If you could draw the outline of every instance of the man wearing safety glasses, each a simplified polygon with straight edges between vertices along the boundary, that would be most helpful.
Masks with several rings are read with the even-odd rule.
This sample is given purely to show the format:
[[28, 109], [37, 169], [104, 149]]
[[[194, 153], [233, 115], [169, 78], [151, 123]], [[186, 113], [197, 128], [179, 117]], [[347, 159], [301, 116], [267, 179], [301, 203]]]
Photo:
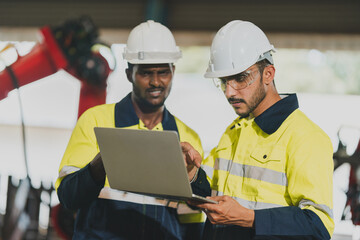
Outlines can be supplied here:
[[[174, 64], [181, 56], [181, 51], [176, 45], [175, 40], [169, 29], [159, 23], [150, 20], [135, 27], [130, 33], [123, 56], [128, 61], [127, 78], [132, 85], [132, 91], [118, 103], [100, 105], [86, 111], [79, 119], [74, 129], [60, 166], [56, 187], [60, 202], [66, 207], [77, 211], [73, 239], [189, 239], [189, 235], [197, 240], [201, 237], [205, 215], [200, 211], [189, 208], [186, 204], [133, 193], [120, 191], [110, 188], [104, 168], [94, 132], [94, 127], [112, 127], [160, 131], [167, 130], [177, 131], [181, 142], [185, 142], [192, 145], [202, 156], [203, 152], [200, 140], [196, 133], [167, 110], [164, 103], [170, 92], [175, 68]], [[186, 144], [182, 143], [188, 171], [190, 181], [194, 182], [195, 172], [205, 175], [204, 171], [198, 171], [195, 165], [200, 166], [201, 156], [199, 162], [193, 164], [192, 152], [186, 150]], [[130, 182], [138, 179], [129, 179]], [[211, 195], [209, 192], [202, 195]]]
[[221, 138], [217, 146], [202, 163], [211, 187], [212, 195], [211, 199], [218, 201], [218, 204], [201, 204], [192, 202], [190, 203], [204, 210], [208, 218], [205, 226], [204, 239], [330, 239], [334, 229], [332, 193], [333, 153], [332, 144], [328, 136], [299, 110], [296, 94], [279, 95], [274, 84], [275, 68], [271, 53], [275, 50], [261, 29], [249, 22], [237, 20], [229, 23], [220, 29], [214, 38], [211, 48], [211, 58], [205, 77], [212, 78], [221, 89], [239, 117], [230, 124]]

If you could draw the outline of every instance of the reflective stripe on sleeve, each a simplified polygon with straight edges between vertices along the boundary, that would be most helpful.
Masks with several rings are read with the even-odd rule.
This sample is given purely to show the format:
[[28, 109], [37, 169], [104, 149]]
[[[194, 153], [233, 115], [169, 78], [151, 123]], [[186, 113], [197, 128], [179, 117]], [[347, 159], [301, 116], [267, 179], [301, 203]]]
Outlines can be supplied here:
[[198, 213], [201, 211], [195, 211], [188, 207], [185, 203], [181, 203], [174, 201], [173, 201], [166, 199], [156, 198], [139, 194], [128, 192], [116, 190], [109, 187], [104, 187], [101, 191], [98, 197], [103, 199], [107, 199], [134, 203], [141, 204], [153, 205], [162, 206], [178, 209], [178, 214], [183, 214]]
[[331, 218], [333, 219], [333, 210], [328, 207], [328, 206], [321, 204], [315, 204], [315, 203], [311, 201], [306, 199], [302, 199], [299, 203], [299, 208], [303, 208], [307, 206], [312, 206], [317, 209], [327, 214]]
[[[272, 208], [281, 207], [285, 207], [282, 205], [269, 203], [259, 202], [249, 201], [241, 198], [235, 197], [231, 197], [234, 199], [240, 204], [245, 207], [251, 209], [256, 210]], [[312, 206], [321, 211], [325, 212], [329, 217], [333, 219], [333, 210], [328, 207], [328, 206], [320, 204], [316, 204], [313, 202], [309, 200], [304, 199], [302, 200], [301, 200], [298, 207], [303, 208], [307, 206]], [[214, 190], [212, 190], [212, 196], [222, 196], [225, 195], [221, 192]]]
[[283, 186], [287, 186], [287, 178], [285, 173], [276, 171], [269, 169], [255, 166], [247, 165], [242, 164], [233, 162], [233, 161], [221, 158], [217, 158], [215, 161], [215, 169], [226, 171], [229, 171], [233, 175], [241, 177], [259, 180], [266, 182]]
[[175, 208], [177, 208], [178, 202], [176, 202], [165, 199], [156, 198], [139, 194], [128, 192], [116, 190], [109, 187], [104, 187], [101, 191], [98, 197], [100, 198], [114, 200], [123, 201], [141, 204], [158, 205], [170, 207]]
[[65, 166], [60, 170], [59, 174], [59, 178], [61, 178], [66, 176], [72, 173], [80, 170], [81, 168], [76, 167], [72, 166]]

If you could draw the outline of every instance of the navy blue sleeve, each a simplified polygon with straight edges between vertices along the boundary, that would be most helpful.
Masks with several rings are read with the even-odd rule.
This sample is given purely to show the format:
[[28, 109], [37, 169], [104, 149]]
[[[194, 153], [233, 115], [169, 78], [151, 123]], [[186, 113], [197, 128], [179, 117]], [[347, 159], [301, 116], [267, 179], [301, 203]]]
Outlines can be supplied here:
[[211, 196], [211, 190], [209, 182], [207, 180], [206, 174], [204, 170], [201, 168], [199, 168], [198, 176], [196, 180], [192, 183], [191, 184], [192, 190], [194, 194], [205, 197], [207, 196]]
[[57, 193], [60, 203], [65, 207], [72, 210], [76, 210], [85, 205], [89, 204], [98, 197], [99, 194], [104, 185], [105, 180], [102, 182], [95, 182], [90, 173], [90, 166], [88, 165], [78, 171], [71, 174], [65, 177], [62, 181], [58, 189], [57, 188]]
[[330, 236], [324, 225], [318, 216], [312, 210], [303, 210], [298, 207], [288, 206], [290, 207], [282, 207], [269, 209], [255, 210], [255, 239], [297, 239], [306, 240], [310, 239], [325, 240], [329, 240]]

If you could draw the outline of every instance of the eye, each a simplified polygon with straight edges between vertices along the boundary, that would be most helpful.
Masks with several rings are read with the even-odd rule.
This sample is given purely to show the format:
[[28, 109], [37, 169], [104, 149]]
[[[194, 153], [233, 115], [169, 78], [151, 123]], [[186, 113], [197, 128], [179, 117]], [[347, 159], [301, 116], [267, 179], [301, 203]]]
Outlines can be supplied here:
[[239, 75], [235, 77], [235, 81], [238, 83], [246, 82], [247, 77], [248, 79], [249, 74], [243, 73], [241, 74], [239, 74]]
[[167, 76], [171, 73], [170, 70], [161, 70], [163, 71], [158, 71], [158, 74], [162, 76]]
[[151, 75], [151, 72], [147, 71], [141, 71], [138, 73], [142, 76], [146, 77]]

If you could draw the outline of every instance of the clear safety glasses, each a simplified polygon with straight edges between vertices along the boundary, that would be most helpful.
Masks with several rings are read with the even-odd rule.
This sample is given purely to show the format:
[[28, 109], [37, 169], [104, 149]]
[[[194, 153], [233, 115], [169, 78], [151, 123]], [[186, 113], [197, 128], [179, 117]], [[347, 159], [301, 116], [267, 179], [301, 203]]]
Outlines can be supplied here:
[[227, 84], [228, 85], [230, 85], [233, 89], [238, 90], [244, 89], [245, 88], [252, 84], [256, 79], [257, 75], [259, 74], [259, 70], [255, 69], [256, 70], [248, 70], [236, 75], [228, 77], [220, 78], [213, 79], [215, 86], [219, 88], [223, 91], [225, 92]]

